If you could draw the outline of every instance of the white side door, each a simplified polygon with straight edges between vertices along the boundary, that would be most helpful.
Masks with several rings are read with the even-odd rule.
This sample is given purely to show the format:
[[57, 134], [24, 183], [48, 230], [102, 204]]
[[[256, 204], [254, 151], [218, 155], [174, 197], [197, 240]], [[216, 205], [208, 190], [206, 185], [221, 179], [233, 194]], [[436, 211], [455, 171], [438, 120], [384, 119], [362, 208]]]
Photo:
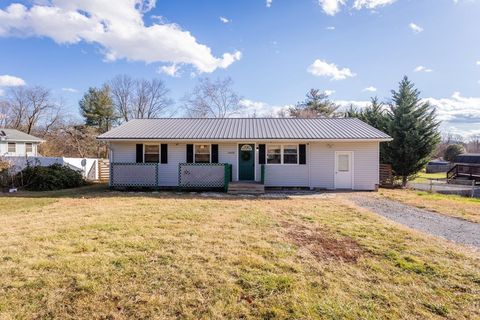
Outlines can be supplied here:
[[353, 189], [353, 151], [335, 151], [335, 189]]

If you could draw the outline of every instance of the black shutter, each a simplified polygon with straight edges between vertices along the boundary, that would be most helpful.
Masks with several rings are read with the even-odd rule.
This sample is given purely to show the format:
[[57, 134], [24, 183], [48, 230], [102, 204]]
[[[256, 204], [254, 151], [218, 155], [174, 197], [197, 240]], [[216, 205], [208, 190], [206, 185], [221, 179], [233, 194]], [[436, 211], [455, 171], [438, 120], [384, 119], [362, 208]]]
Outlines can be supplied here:
[[266, 145], [264, 144], [259, 144], [259, 164], [265, 164], [266, 162]]
[[193, 144], [187, 144], [186, 149], [186, 159], [187, 163], [193, 163]]
[[168, 162], [168, 144], [161, 144], [161, 163], [163, 164], [167, 164]]
[[219, 155], [218, 154], [219, 148], [218, 144], [212, 144], [211, 147], [211, 162], [214, 163], [218, 163], [219, 159]]
[[299, 164], [306, 164], [306, 144], [300, 144], [299, 147]]
[[143, 144], [136, 144], [136, 163], [143, 163]]

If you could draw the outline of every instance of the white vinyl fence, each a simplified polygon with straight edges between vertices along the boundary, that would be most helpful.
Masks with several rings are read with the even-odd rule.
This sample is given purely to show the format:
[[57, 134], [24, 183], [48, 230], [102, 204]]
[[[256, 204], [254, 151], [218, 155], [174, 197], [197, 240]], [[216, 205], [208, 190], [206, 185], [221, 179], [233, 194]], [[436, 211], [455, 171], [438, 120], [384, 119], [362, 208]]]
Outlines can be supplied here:
[[[58, 164], [67, 166], [82, 173], [84, 177], [88, 180], [98, 180], [98, 159], [94, 158], [76, 158], [54, 157], [35, 157], [13, 156], [5, 156], [4, 159], [8, 161], [12, 164], [12, 172], [14, 173], [18, 172], [22, 170], [29, 165], [32, 166], [49, 166], [53, 164]], [[85, 164], [86, 165], [82, 166], [82, 160], [85, 160]]]

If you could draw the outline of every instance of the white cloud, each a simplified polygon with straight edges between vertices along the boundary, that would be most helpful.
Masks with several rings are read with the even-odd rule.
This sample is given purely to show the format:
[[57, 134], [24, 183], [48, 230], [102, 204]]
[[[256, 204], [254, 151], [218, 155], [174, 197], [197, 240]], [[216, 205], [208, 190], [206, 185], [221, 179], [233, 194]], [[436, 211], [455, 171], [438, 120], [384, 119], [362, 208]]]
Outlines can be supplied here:
[[182, 29], [176, 24], [155, 22], [150, 25], [145, 25], [143, 18], [145, 13], [151, 10], [156, 5], [156, 0], [117, 0], [113, 6], [109, 1], [100, 0], [52, 0], [49, 5], [44, 1], [29, 7], [19, 3], [13, 3], [4, 10], [0, 9], [0, 36], [48, 37], [61, 44], [74, 44], [82, 41], [98, 44], [102, 47], [106, 60], [128, 59], [134, 61], [140, 61], [148, 63], [159, 62], [181, 63], [193, 65], [199, 72], [212, 72], [219, 68], [226, 68], [241, 57], [240, 52], [225, 53], [220, 57], [215, 57], [208, 46], [199, 43], [191, 33]]
[[414, 70], [414, 72], [426, 72], [428, 73], [433, 72], [433, 69], [425, 67], [426, 66], [417, 66]]
[[178, 77], [180, 68], [175, 64], [174, 64], [167, 66], [163, 66], [158, 69], [158, 71], [159, 73], [163, 73], [173, 77]]
[[328, 15], [332, 15], [332, 16], [336, 14], [340, 11], [342, 6], [346, 4], [346, 0], [318, 0], [320, 5], [325, 13]]
[[255, 115], [259, 117], [276, 116], [278, 112], [287, 108], [289, 106], [274, 106], [264, 102], [253, 101], [248, 99], [241, 99], [240, 104], [243, 108], [241, 116], [250, 116]]
[[480, 60], [475, 63], [477, 64], [475, 65], [480, 66]]
[[419, 33], [424, 31], [424, 29], [418, 25], [412, 22], [412, 23], [409, 24], [410, 29], [415, 33]]
[[352, 105], [356, 106], [354, 107], [364, 108], [370, 105], [371, 105], [371, 101], [355, 100], [333, 100], [333, 102], [341, 107], [340, 109], [343, 110], [347, 109]]
[[330, 96], [334, 94], [336, 91], [334, 90], [325, 90], [324, 93], [326, 96]]
[[22, 79], [18, 77], [7, 75], [0, 75], [0, 87], [5, 87], [22, 86], [26, 85], [26, 82]]
[[313, 64], [308, 67], [307, 71], [312, 74], [316, 76], [321, 76], [328, 77], [332, 80], [343, 80], [349, 77], [354, 77], [357, 75], [348, 68], [339, 69], [336, 65], [332, 63], [328, 63], [319, 59], [316, 59]]
[[326, 27], [326, 30], [330, 30], [331, 31], [335, 30], [335, 27], [333, 26], [330, 26]]
[[220, 18], [219, 16], [220, 21], [225, 24], [229, 23], [230, 21], [230, 20], [226, 18], [221, 16]]
[[72, 93], [77, 93], [78, 91], [77, 89], [71, 88], [62, 88], [62, 91]]
[[427, 98], [423, 100], [429, 102], [436, 107], [438, 118], [439, 120], [443, 121], [442, 126], [442, 130], [446, 132], [461, 133], [467, 136], [476, 133], [480, 133], [480, 97], [463, 97], [460, 92], [454, 92], [450, 98]]
[[362, 90], [365, 92], [376, 92], [377, 90], [377, 88], [372, 86], [370, 86]]
[[392, 4], [397, 1], [395, 0], [355, 0], [353, 7], [359, 10], [363, 8], [370, 9], [374, 9], [376, 8]]
[[271, 7], [273, 0], [266, 0], [266, 7], [269, 7], [267, 8]]

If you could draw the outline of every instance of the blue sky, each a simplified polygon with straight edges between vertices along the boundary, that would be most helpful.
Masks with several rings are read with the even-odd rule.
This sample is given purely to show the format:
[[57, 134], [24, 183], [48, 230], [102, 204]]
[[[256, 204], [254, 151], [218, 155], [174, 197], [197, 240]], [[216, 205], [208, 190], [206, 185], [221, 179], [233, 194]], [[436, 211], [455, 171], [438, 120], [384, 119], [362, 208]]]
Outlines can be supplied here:
[[163, 79], [171, 90], [172, 99], [178, 100], [195, 85], [198, 76], [220, 77], [231, 76], [235, 83], [235, 88], [244, 98], [244, 103], [262, 113], [301, 101], [309, 88], [318, 88], [331, 93], [331, 99], [344, 104], [351, 101], [362, 105], [374, 94], [387, 101], [403, 75], [408, 75], [422, 92], [422, 96], [437, 105], [443, 131], [467, 134], [480, 133], [480, 0], [272, 0], [270, 4], [263, 0], [226, 0], [222, 1], [170, 0], [117, 0], [114, 7], [101, 0], [59, 0], [19, 1], [0, 2], [0, 91], [14, 85], [41, 85], [52, 89], [57, 97], [63, 97], [70, 112], [76, 115], [81, 94], [90, 86], [98, 86], [116, 75], [125, 73], [137, 77]]

